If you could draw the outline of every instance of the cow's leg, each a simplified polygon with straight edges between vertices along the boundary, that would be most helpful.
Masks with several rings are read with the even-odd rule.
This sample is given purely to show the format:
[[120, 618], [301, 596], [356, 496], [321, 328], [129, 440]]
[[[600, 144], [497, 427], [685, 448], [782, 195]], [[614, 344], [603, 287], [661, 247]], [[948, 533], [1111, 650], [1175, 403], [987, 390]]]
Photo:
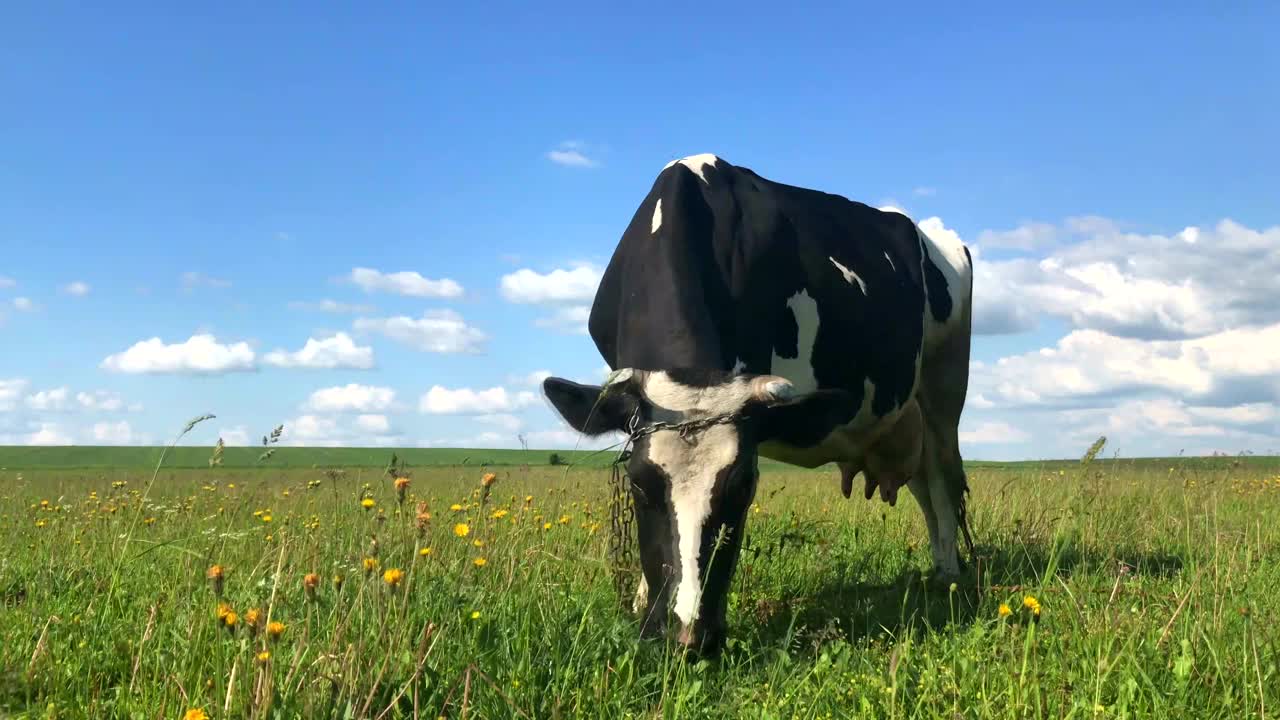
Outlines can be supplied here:
[[939, 532], [937, 517], [932, 501], [930, 488], [926, 474], [921, 467], [921, 471], [914, 474], [906, 486], [916, 500], [923, 514], [933, 555], [935, 570], [938, 564]]
[[957, 546], [957, 532], [963, 516], [967, 480], [959, 447], [959, 425], [966, 397], [969, 372], [970, 340], [970, 312], [967, 306], [963, 309], [964, 316], [950, 336], [925, 358], [922, 368], [922, 383], [919, 397], [926, 431], [922, 465], [926, 468], [931, 501], [938, 521], [938, 540], [934, 545], [935, 570], [942, 576], [960, 577], [962, 565]]
[[940, 581], [949, 582], [959, 579], [962, 565], [957, 546], [959, 508], [955, 502], [953, 490], [954, 476], [949, 472], [946, 460], [941, 456], [937, 433], [931, 425], [925, 432], [925, 456], [922, 460], [922, 468], [928, 488], [929, 501], [936, 519], [936, 532], [930, 535], [935, 574]]

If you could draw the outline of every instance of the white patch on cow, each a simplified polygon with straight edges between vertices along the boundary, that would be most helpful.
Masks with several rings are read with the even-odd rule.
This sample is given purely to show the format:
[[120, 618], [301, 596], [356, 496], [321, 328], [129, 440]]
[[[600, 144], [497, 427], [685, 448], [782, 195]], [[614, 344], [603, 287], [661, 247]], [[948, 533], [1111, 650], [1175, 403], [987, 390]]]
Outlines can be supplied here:
[[851, 284], [856, 282], [865, 297], [867, 294], [867, 289], [864, 281], [854, 272], [844, 266], [832, 257], [829, 257], [830, 262], [841, 272], [847, 282]]
[[[955, 232], [945, 227], [937, 217], [930, 217], [918, 224], [917, 231], [930, 260], [939, 268], [945, 278], [952, 303], [952, 314], [944, 326], [950, 325], [952, 320], [960, 316], [968, 297], [972, 279], [972, 268], [966, 255], [963, 243]], [[926, 308], [926, 316], [932, 324], [932, 312]]]
[[892, 270], [896, 271], [896, 267], [891, 257], [885, 251], [884, 256], [890, 265]]
[[675, 517], [677, 563], [680, 568], [680, 578], [675, 597], [674, 612], [687, 627], [697, 616], [702, 588], [699, 576], [699, 554], [704, 526], [711, 511], [711, 498], [717, 475], [736, 460], [739, 443], [736, 430], [727, 425], [714, 425], [695, 435], [691, 444], [676, 431], [659, 431], [649, 437], [648, 458], [664, 471], [671, 480], [670, 495]]
[[669, 162], [664, 168], [665, 170], [678, 163], [687, 167], [705, 183], [710, 184], [704, 173], [704, 167], [709, 165], [713, 167], [722, 160], [713, 154], [708, 153], [704, 153], [690, 156]]
[[818, 335], [820, 321], [817, 303], [803, 288], [800, 292], [788, 299], [786, 304], [792, 311], [798, 324], [798, 352], [796, 358], [783, 358], [773, 351], [770, 363], [770, 372], [790, 380], [796, 387], [797, 395], [817, 390], [817, 383], [812, 364], [813, 349]]
[[658, 198], [652, 219], [651, 228], [651, 234], [656, 234], [660, 229], [662, 222], [662, 199]]
[[739, 409], [751, 399], [753, 390], [749, 379], [738, 377], [706, 387], [687, 385], [674, 380], [664, 371], [650, 373], [644, 384], [643, 392], [651, 403], [671, 411], [713, 414], [731, 413]]

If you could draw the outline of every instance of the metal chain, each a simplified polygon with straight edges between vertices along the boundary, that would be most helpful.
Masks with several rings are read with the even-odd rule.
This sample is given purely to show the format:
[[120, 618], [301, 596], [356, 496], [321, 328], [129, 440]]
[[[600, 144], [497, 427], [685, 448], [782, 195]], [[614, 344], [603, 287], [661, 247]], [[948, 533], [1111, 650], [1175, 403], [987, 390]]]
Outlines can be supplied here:
[[635, 587], [640, 571], [633, 552], [636, 542], [634, 531], [635, 510], [631, 479], [626, 469], [630, 454], [630, 448], [637, 439], [664, 430], [674, 430], [687, 442], [693, 433], [711, 426], [735, 422], [741, 418], [741, 414], [733, 413], [717, 415], [674, 423], [656, 422], [641, 427], [638, 408], [627, 424], [628, 438], [611, 465], [610, 492], [611, 530], [609, 548], [609, 556], [615, 589], [625, 610], [629, 604], [628, 592]]

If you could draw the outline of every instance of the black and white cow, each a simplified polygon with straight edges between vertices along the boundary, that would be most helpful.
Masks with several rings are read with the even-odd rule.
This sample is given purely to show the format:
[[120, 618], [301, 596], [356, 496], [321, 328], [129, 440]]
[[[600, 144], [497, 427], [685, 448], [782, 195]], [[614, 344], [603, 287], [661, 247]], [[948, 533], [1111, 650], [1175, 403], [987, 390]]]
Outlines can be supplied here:
[[[570, 426], [585, 434], [639, 430], [629, 463], [643, 576], [636, 603], [646, 613], [645, 635], [662, 633], [671, 599], [681, 625], [679, 640], [695, 650], [717, 651], [724, 639], [726, 598], [758, 480], [758, 455], [809, 468], [837, 462], [846, 498], [856, 475], [863, 472], [868, 500], [876, 490], [892, 505], [904, 483], [917, 500], [926, 519], [936, 574], [949, 579], [962, 573], [956, 531], [963, 522], [967, 482], [958, 445], [958, 427], [967, 392], [971, 326], [972, 271], [969, 251], [955, 239], [927, 236], [904, 213], [872, 207], [835, 195], [774, 182], [706, 153], [678, 160], [664, 167], [624, 233], [598, 287], [589, 321], [590, 336], [614, 373], [603, 386], [584, 385], [553, 377], [544, 381], [544, 393]], [[693, 428], [649, 430], [700, 419], [709, 421]]]

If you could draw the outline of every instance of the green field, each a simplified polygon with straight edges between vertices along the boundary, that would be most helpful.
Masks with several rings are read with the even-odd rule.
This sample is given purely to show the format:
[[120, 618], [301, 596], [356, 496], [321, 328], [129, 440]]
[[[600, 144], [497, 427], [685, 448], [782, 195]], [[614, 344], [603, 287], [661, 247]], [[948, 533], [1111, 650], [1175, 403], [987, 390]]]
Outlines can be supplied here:
[[[154, 475], [159, 449], [1, 448], [0, 458], [0, 638], [0, 718], [179, 718], [197, 708], [212, 718], [656, 718], [989, 718], [1244, 718], [1280, 713], [1280, 634], [1280, 464], [1266, 457], [971, 464], [971, 517], [982, 573], [954, 591], [920, 582], [930, 558], [920, 513], [909, 496], [896, 507], [839, 495], [836, 471], [765, 467], [730, 602], [731, 644], [718, 661], [688, 661], [668, 642], [637, 640], [637, 622], [619, 605], [608, 568], [608, 454], [561, 456], [580, 465], [548, 467], [549, 451], [401, 450], [411, 479], [403, 505], [385, 469], [391, 450], [281, 448], [259, 463], [262, 448], [226, 449], [221, 467], [209, 467], [210, 448], [177, 448]], [[225, 568], [220, 595], [206, 574], [215, 563]], [[220, 601], [238, 615], [234, 630], [217, 616]], [[480, 481], [487, 468], [498, 476], [487, 497]], [[280, 638], [270, 640], [266, 620], [284, 623]], [[260, 611], [262, 630], [248, 629], [252, 608]], [[404, 574], [393, 588], [383, 574], [395, 568]], [[312, 594], [303, 585], [308, 572], [319, 580]], [[431, 519], [417, 519], [418, 502], [425, 502]]]

